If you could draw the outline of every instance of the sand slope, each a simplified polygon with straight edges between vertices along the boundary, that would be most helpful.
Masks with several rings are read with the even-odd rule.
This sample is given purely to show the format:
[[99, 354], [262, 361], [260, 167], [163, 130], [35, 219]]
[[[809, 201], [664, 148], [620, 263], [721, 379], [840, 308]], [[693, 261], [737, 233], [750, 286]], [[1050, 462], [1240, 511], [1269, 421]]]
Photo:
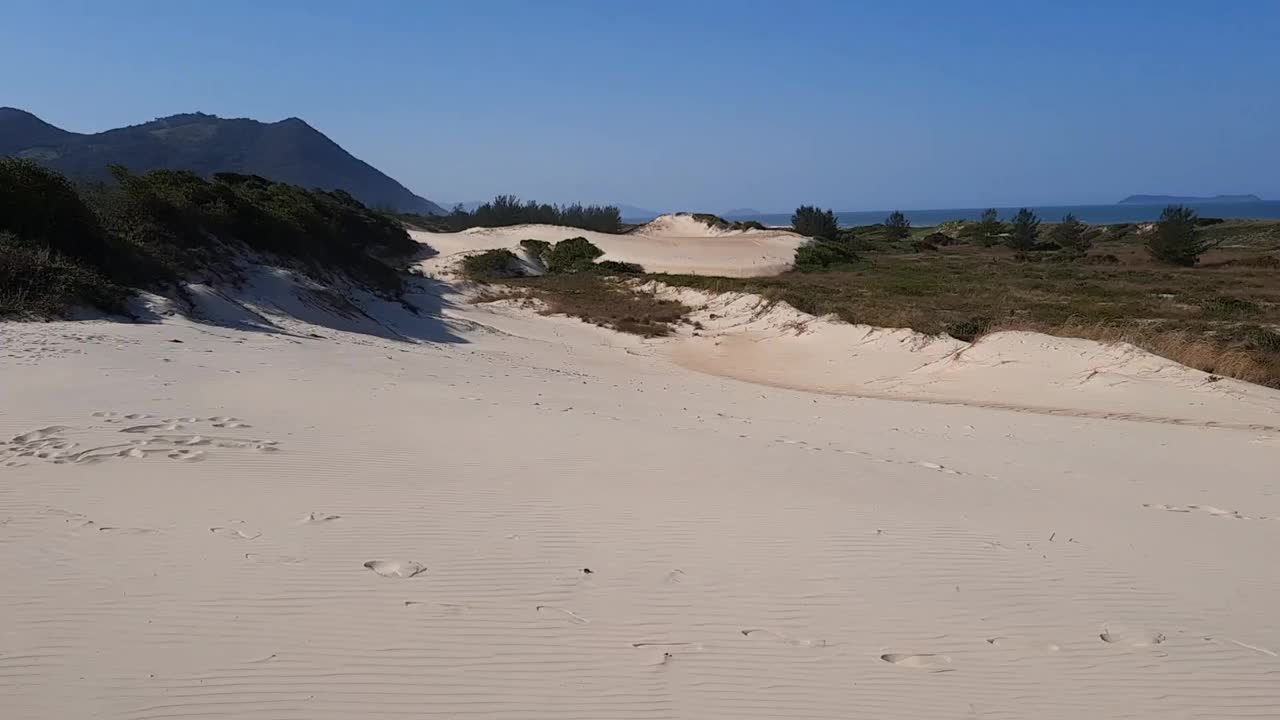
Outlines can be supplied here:
[[523, 238], [555, 242], [572, 237], [585, 237], [606, 252], [604, 259], [638, 263], [651, 272], [698, 274], [735, 277], [776, 274], [791, 268], [796, 248], [806, 239], [786, 230], [764, 230], [730, 231], [715, 229], [686, 215], [664, 215], [630, 233], [619, 235], [546, 225], [524, 225], [501, 228], [476, 228], [457, 233], [413, 232], [413, 237], [439, 251], [441, 255], [432, 265], [445, 265], [458, 253], [500, 248], [515, 249]]
[[986, 406], [1066, 415], [1106, 417], [1280, 431], [1280, 391], [1198, 371], [1124, 343], [1106, 345], [1093, 341], [1025, 332], [993, 333], [972, 344], [945, 336], [932, 337], [904, 329], [879, 328], [806, 315], [783, 303], [770, 303], [755, 295], [739, 293], [710, 294], [666, 287], [654, 283], [649, 289], [698, 309], [692, 316], [701, 330], [685, 333], [665, 351], [680, 364], [704, 372], [785, 387], [868, 397]]
[[[420, 317], [366, 298], [340, 312], [304, 292], [242, 297], [223, 289], [196, 323], [155, 304], [156, 323], [131, 325], [97, 322], [0, 325], [0, 672], [4, 718], [666, 718], [1273, 718], [1280, 706], [1280, 579], [1268, 564], [1280, 535], [1275, 467], [1280, 434], [816, 394], [690, 372], [667, 359], [670, 348], [716, 337], [650, 344], [571, 321], [507, 308], [463, 305], [444, 288], [423, 284]], [[1159, 386], [1180, 402], [1202, 391], [1174, 381]], [[1014, 338], [991, 349], [1004, 358], [1036, 339]], [[898, 362], [861, 354], [883, 379]], [[1264, 413], [1272, 396], [1255, 394], [1243, 412]], [[817, 343], [827, 329], [790, 339]]]

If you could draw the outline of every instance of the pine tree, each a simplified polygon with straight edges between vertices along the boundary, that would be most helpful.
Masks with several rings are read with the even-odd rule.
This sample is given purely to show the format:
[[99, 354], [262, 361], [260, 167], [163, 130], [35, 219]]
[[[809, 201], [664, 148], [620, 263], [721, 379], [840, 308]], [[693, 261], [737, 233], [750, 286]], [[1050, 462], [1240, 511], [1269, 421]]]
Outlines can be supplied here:
[[910, 222], [901, 211], [895, 210], [887, 216], [884, 225], [890, 238], [895, 239], [902, 239], [908, 237], [910, 233]]
[[1088, 226], [1076, 218], [1074, 214], [1068, 213], [1062, 218], [1061, 222], [1050, 229], [1048, 238], [1065, 250], [1075, 254], [1084, 254], [1092, 245], [1092, 240], [1087, 237]]
[[1033, 211], [1026, 208], [1021, 208], [1011, 221], [1010, 234], [1006, 244], [1013, 250], [1022, 252], [1031, 250], [1035, 247], [1039, 234], [1040, 221]]
[[1154, 230], [1148, 237], [1146, 244], [1148, 252], [1158, 261], [1188, 267], [1193, 266], [1199, 261], [1199, 256], [1219, 243], [1205, 241], [1201, 236], [1198, 228], [1196, 212], [1190, 208], [1172, 205], [1165, 208]]

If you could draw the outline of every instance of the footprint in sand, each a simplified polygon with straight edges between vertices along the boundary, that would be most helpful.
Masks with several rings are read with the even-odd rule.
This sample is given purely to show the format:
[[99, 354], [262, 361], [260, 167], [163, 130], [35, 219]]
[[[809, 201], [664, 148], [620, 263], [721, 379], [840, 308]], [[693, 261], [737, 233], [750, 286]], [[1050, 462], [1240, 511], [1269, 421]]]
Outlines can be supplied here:
[[880, 659], [895, 666], [917, 669], [925, 669], [934, 672], [945, 672], [950, 670], [951, 660], [948, 656], [936, 654], [921, 654], [888, 653], [880, 655]]
[[414, 561], [398, 560], [372, 560], [364, 563], [364, 567], [383, 577], [406, 579], [423, 573], [428, 569], [423, 565]]
[[1030, 650], [1042, 650], [1052, 652], [1056, 652], [1060, 650], [1060, 646], [1055, 643], [1045, 643], [1025, 638], [1003, 636], [987, 637], [986, 642], [991, 645], [1003, 649]]
[[576, 624], [589, 624], [590, 620], [575, 613], [569, 610], [553, 606], [539, 605], [534, 609], [541, 613], [546, 613], [561, 616]]
[[211, 533], [234, 540], [253, 540], [261, 536], [261, 533], [247, 534], [239, 529], [223, 527], [213, 527], [209, 529]]
[[1138, 648], [1155, 646], [1164, 643], [1167, 638], [1162, 633], [1143, 628], [1120, 624], [1111, 624], [1104, 627], [1099, 636], [1101, 640], [1109, 644], [1118, 644]]
[[1171, 512], [1181, 513], [1202, 512], [1217, 517], [1227, 517], [1246, 520], [1259, 519], [1268, 519], [1266, 518], [1255, 518], [1242, 514], [1238, 511], [1221, 509], [1213, 506], [1192, 504], [1186, 505], [1172, 505], [1160, 503], [1154, 504], [1147, 503], [1143, 507]]
[[789, 636], [769, 630], [763, 629], [744, 629], [740, 631], [744, 637], [758, 637], [762, 636], [771, 638], [782, 643], [796, 647], [808, 647], [812, 648], [821, 647], [827, 647], [831, 644], [822, 639], [805, 639], [793, 638]]
[[[17, 435], [6, 442], [0, 442], [0, 466], [13, 467], [26, 464], [27, 458], [57, 464], [93, 464], [115, 459], [143, 459], [162, 454], [174, 461], [189, 462], [203, 460], [211, 448], [246, 449], [271, 452], [279, 450], [278, 442], [270, 440], [220, 436], [213, 428], [248, 427], [234, 418], [220, 417], [204, 419], [189, 417], [175, 419], [159, 418], [143, 413], [122, 413], [99, 411], [92, 414], [96, 420], [84, 426], [48, 426]], [[179, 433], [189, 424], [205, 424], [205, 432]]]
[[158, 533], [158, 530], [150, 528], [126, 527], [101, 526], [97, 528], [99, 532], [115, 534], [134, 535], [145, 535]]
[[311, 512], [299, 522], [304, 524], [319, 523], [325, 523], [334, 521], [340, 519], [341, 515], [318, 512]]

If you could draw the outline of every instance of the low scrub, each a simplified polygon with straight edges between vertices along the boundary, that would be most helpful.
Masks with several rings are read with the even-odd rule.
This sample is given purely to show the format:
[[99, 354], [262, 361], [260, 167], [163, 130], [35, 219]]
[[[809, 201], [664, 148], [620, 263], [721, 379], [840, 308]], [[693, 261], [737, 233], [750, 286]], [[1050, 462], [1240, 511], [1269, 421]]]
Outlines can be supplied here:
[[692, 213], [691, 217], [713, 228], [723, 230], [731, 231], [764, 230], [768, 228], [758, 221], [749, 220], [745, 221], [729, 221], [717, 215], [708, 213]]
[[[545, 241], [530, 239], [520, 241], [520, 246], [534, 264], [534, 275], [554, 276], [588, 273], [600, 275], [639, 275], [646, 271], [638, 264], [607, 260], [597, 261], [605, 252], [584, 237], [567, 238], [554, 244]], [[492, 281], [526, 276], [530, 274], [515, 253], [509, 250], [501, 249], [487, 251], [469, 256], [462, 261], [462, 268], [465, 276], [478, 281]]]
[[590, 273], [579, 273], [570, 275], [548, 276], [511, 281], [507, 285], [513, 294], [504, 296], [539, 300], [544, 304], [546, 313], [568, 315], [596, 325], [646, 337], [668, 336], [690, 311], [688, 307], [676, 301], [660, 298], [654, 293]]
[[512, 251], [504, 249], [493, 249], [465, 257], [462, 262], [462, 269], [465, 275], [473, 280], [486, 281], [524, 276], [519, 259]]
[[19, 286], [6, 282], [5, 313], [65, 314], [72, 306], [85, 305], [116, 313], [123, 308], [119, 288], [162, 288], [178, 280], [211, 272], [234, 273], [236, 259], [244, 250], [267, 254], [316, 277], [340, 272], [386, 294], [396, 295], [403, 289], [399, 265], [422, 246], [413, 241], [398, 222], [365, 207], [345, 192], [309, 190], [252, 176], [220, 173], [209, 180], [187, 171], [159, 170], [137, 175], [121, 167], [111, 168], [116, 184], [77, 188], [56, 172], [25, 160], [0, 158], [0, 229], [7, 272], [22, 267], [44, 280]]
[[852, 248], [850, 242], [818, 240], [814, 239], [800, 246], [796, 249], [794, 261], [794, 269], [799, 272], [816, 272], [834, 269], [852, 265], [858, 261], [858, 255]]

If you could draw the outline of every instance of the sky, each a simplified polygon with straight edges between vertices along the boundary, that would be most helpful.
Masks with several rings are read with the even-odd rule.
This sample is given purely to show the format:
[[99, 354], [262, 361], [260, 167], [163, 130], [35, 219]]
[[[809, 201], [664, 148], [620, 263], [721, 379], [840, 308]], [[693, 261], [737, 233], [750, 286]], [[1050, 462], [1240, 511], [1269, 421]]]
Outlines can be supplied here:
[[93, 132], [191, 111], [272, 121], [299, 116], [350, 151], [429, 199], [448, 204], [508, 193], [544, 201], [618, 203], [660, 210], [791, 209], [803, 203], [843, 210], [905, 209], [1110, 203], [1133, 193], [1203, 194], [1250, 193], [1280, 200], [1280, 2], [1269, 0], [1127, 2], [777, 1], [647, 0], [404, 1], [294, 0], [193, 2], [0, 0], [0, 105], [19, 106], [68, 131]]

